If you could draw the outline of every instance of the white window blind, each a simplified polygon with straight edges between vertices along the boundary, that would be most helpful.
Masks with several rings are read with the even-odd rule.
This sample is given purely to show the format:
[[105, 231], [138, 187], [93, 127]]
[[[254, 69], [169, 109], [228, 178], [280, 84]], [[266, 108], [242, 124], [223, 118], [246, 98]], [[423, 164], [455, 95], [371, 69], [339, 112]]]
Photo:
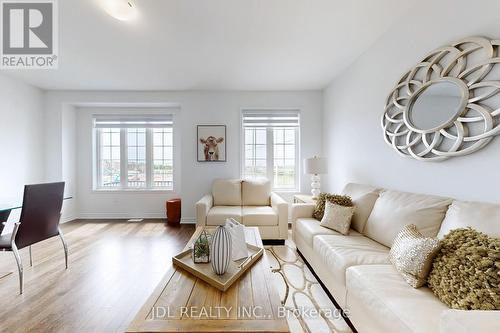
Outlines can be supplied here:
[[254, 110], [256, 111], [248, 110], [244, 110], [243, 113], [243, 126], [246, 127], [299, 127], [299, 111], [297, 110], [284, 111], [272, 110]]
[[94, 115], [94, 127], [97, 128], [171, 128], [173, 125], [173, 115]]

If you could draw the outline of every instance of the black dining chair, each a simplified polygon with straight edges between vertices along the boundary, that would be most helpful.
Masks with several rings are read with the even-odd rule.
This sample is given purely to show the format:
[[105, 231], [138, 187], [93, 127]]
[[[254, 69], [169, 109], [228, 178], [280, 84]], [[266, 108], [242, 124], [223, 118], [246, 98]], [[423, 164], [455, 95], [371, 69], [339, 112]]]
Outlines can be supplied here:
[[12, 251], [15, 257], [18, 266], [20, 287], [20, 294], [23, 294], [23, 265], [19, 254], [19, 250], [28, 246], [30, 258], [30, 267], [32, 263], [31, 245], [55, 236], [60, 236], [64, 249], [66, 270], [68, 267], [68, 249], [63, 234], [59, 228], [59, 224], [64, 193], [65, 182], [58, 182], [56, 183], [51, 183], [31, 185], [26, 185], [24, 189], [24, 194], [22, 208], [19, 222], [15, 223], [12, 234], [8, 234], [0, 236], [0, 251]]

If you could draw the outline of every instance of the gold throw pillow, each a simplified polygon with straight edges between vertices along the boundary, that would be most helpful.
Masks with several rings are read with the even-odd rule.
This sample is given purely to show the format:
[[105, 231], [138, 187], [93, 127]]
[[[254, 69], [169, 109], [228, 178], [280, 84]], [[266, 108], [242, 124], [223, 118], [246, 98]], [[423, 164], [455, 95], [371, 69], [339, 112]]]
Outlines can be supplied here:
[[326, 204], [323, 217], [321, 221], [320, 225], [334, 230], [339, 232], [345, 235], [347, 235], [349, 231], [352, 217], [354, 213], [354, 207], [348, 207], [335, 204], [328, 201], [327, 200]]
[[324, 215], [325, 205], [327, 201], [341, 206], [351, 207], [355, 206], [354, 205], [350, 196], [340, 195], [325, 193], [321, 193], [318, 197], [316, 202], [316, 206], [313, 213], [313, 217], [318, 220], [321, 221]]
[[[433, 262], [433, 266], [428, 278], [428, 286], [440, 300], [453, 309], [470, 310], [500, 310], [500, 238], [487, 235], [470, 228], [466, 229], [461, 228], [450, 231], [443, 239], [441, 248]], [[498, 223], [492, 219], [491, 223]]]
[[398, 272], [400, 273], [408, 284], [415, 288], [419, 288], [425, 284], [427, 277], [432, 266], [432, 262], [440, 247], [440, 243], [438, 239], [423, 236], [417, 229], [416, 225], [406, 225], [403, 229], [397, 236], [390, 250], [389, 259]]

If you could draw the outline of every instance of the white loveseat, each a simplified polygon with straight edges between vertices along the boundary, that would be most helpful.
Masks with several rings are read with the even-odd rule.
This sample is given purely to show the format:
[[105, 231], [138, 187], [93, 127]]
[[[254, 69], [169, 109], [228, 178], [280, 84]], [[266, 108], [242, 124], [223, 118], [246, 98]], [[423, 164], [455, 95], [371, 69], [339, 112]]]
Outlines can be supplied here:
[[288, 224], [288, 203], [275, 193], [271, 192], [270, 182], [266, 180], [215, 179], [213, 183], [212, 188], [212, 193], [205, 196], [196, 203], [196, 218], [197, 226], [215, 226], [224, 224], [227, 218], [233, 218], [247, 226], [251, 226], [258, 227], [263, 240], [283, 240], [287, 239]]
[[462, 311], [450, 309], [443, 303], [426, 287], [415, 289], [408, 285], [388, 261], [388, 254], [394, 238], [405, 224], [415, 224], [424, 235], [442, 237], [452, 229], [469, 226], [488, 235], [500, 237], [500, 205], [459, 201], [440, 197], [379, 189], [370, 186], [357, 184], [347, 184], [343, 193], [351, 196], [356, 206], [349, 235], [345, 236], [326, 228], [320, 226], [318, 221], [312, 218], [314, 204], [293, 204], [292, 211], [293, 235], [297, 247], [341, 307], [350, 312], [349, 318], [359, 333], [377, 332], [386, 333], [457, 333], [474, 332], [491, 333], [500, 331], [500, 311]]

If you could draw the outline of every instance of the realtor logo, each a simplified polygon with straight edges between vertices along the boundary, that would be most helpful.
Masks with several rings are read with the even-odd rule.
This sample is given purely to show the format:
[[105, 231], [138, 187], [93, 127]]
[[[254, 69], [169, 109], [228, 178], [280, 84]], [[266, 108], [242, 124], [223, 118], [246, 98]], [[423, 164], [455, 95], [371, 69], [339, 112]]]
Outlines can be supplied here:
[[2, 40], [1, 45], [1, 59], [0, 68], [5, 69], [44, 69], [57, 68], [58, 60], [57, 53], [58, 49], [57, 30], [57, 5], [56, 0], [0, 0], [1, 16], [2, 21], [1, 28], [2, 29], [1, 36]]

